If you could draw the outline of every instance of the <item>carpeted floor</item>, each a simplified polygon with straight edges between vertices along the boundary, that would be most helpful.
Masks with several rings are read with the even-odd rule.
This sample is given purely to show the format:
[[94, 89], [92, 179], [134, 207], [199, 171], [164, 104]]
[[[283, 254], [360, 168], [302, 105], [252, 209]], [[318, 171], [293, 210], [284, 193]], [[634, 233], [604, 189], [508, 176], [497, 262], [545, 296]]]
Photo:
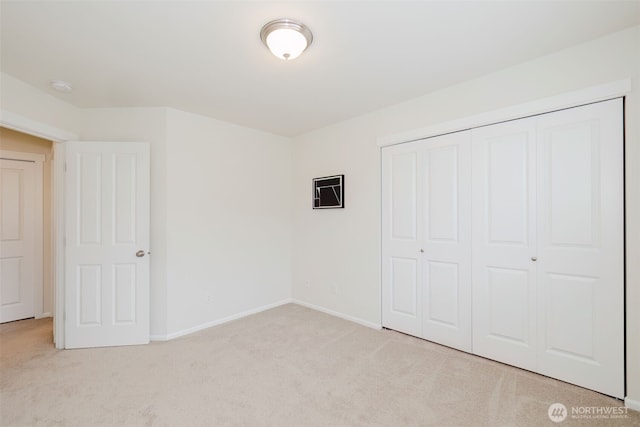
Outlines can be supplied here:
[[[622, 418], [572, 418], [572, 410], [585, 412], [584, 408], [621, 408], [620, 401], [591, 391], [391, 331], [378, 331], [296, 305], [290, 304], [167, 342], [156, 342], [142, 346], [60, 351], [53, 348], [51, 336], [51, 319], [29, 320], [0, 325], [0, 426], [46, 425], [83, 426], [389, 426], [530, 426], [552, 425], [621, 426], [640, 425], [640, 413], [629, 410]], [[563, 403], [570, 414], [564, 422], [556, 424], [549, 419], [548, 410], [552, 403]]]

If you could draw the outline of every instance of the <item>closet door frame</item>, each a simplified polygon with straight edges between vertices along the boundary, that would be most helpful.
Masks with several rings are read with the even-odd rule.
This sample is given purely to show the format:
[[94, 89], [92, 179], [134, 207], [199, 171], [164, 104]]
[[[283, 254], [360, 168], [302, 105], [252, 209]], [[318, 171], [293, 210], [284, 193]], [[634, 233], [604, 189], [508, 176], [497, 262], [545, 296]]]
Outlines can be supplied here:
[[[412, 142], [422, 139], [445, 134], [532, 116], [616, 98], [623, 98], [632, 91], [631, 79], [623, 79], [562, 94], [516, 105], [501, 109], [443, 122], [430, 126], [381, 137], [377, 138], [377, 145], [381, 148], [388, 146]], [[624, 320], [625, 324], [630, 320], [635, 322], [639, 315], [627, 311]], [[640, 408], [640, 403], [627, 397], [624, 402], [631, 408]], [[631, 353], [626, 346], [626, 358], [633, 356], [634, 350], [632, 346]], [[634, 368], [630, 374], [623, 366], [625, 377], [636, 372]], [[624, 289], [624, 294], [628, 293], [625, 278]], [[629, 242], [625, 241], [626, 250], [629, 251]], [[625, 214], [629, 214], [629, 208], [625, 206]], [[625, 277], [630, 268], [625, 267]], [[628, 190], [624, 194], [625, 199], [629, 195]], [[626, 263], [626, 254], [624, 260]]]

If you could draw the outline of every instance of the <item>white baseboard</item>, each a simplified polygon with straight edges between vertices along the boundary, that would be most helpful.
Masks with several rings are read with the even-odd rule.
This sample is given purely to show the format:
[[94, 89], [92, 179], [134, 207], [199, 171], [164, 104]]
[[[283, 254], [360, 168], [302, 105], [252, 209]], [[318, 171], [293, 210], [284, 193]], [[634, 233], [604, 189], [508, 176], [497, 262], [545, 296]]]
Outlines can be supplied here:
[[636, 411], [640, 411], [640, 401], [631, 399], [627, 397], [625, 397], [625, 407]]
[[150, 335], [150, 341], [166, 341], [183, 336], [232, 321], [280, 306], [285, 304], [292, 303], [340, 318], [371, 328], [378, 330], [382, 328], [381, 324], [371, 322], [335, 311], [299, 300], [288, 298], [275, 303], [259, 307], [220, 319], [168, 334]]
[[43, 312], [45, 313], [41, 313], [35, 316], [35, 319], [37, 319], [49, 317], [53, 317], [53, 314], [50, 312]]
[[293, 302], [294, 301], [290, 298], [274, 303], [245, 311], [220, 319], [212, 321], [199, 325], [168, 334], [160, 335], [150, 335], [150, 341], [166, 341], [193, 333], [202, 330], [248, 316]]
[[318, 311], [337, 317], [371, 328], [381, 330], [383, 325], [371, 322], [338, 312], [322, 307], [299, 300], [294, 299], [291, 301], [295, 304]]

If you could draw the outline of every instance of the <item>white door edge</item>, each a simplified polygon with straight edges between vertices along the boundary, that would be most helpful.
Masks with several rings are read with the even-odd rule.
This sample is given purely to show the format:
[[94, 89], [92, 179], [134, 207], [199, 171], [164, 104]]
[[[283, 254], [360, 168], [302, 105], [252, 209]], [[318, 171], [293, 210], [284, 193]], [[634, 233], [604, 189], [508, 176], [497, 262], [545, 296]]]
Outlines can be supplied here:
[[53, 283], [54, 304], [53, 313], [54, 324], [53, 328], [54, 342], [56, 349], [65, 349], [65, 321], [64, 317], [65, 309], [65, 291], [63, 285], [65, 281], [65, 265], [64, 246], [65, 224], [65, 192], [64, 165], [66, 154], [66, 147], [64, 143], [58, 143], [53, 145], [52, 178], [52, 184], [53, 188], [52, 195], [52, 237], [53, 273], [52, 277]]
[[34, 314], [35, 318], [47, 317], [48, 313], [44, 313], [43, 306], [44, 275], [43, 264], [44, 235], [43, 220], [43, 164], [45, 160], [45, 156], [41, 154], [29, 153], [4, 150], [0, 150], [0, 158], [8, 160], [14, 160], [34, 163], [35, 197], [35, 215], [34, 244], [35, 249], [34, 264], [34, 275], [35, 279], [33, 292]]

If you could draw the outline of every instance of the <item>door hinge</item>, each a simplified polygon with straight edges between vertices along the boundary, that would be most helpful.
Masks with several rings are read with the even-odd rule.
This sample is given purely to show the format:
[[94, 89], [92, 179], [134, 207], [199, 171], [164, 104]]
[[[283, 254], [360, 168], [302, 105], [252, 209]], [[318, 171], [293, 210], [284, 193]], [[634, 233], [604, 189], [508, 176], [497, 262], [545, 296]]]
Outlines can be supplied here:
[[67, 162], [64, 162], [64, 171], [66, 174], [67, 170]]

